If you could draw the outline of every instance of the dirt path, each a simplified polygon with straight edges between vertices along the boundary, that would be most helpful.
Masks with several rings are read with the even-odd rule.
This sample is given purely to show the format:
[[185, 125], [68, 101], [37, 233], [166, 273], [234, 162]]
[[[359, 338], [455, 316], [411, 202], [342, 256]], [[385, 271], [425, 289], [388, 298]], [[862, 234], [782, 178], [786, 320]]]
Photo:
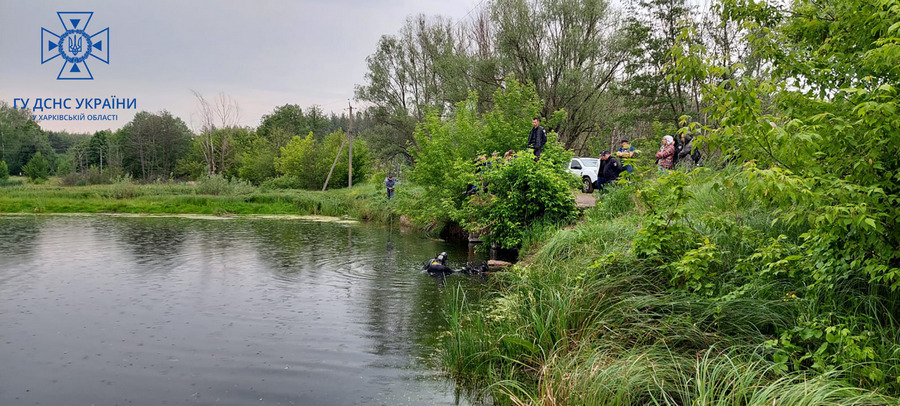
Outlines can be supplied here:
[[575, 194], [576, 202], [576, 207], [583, 208], [587, 208], [596, 206], [596, 199], [594, 194], [587, 194], [579, 192]]

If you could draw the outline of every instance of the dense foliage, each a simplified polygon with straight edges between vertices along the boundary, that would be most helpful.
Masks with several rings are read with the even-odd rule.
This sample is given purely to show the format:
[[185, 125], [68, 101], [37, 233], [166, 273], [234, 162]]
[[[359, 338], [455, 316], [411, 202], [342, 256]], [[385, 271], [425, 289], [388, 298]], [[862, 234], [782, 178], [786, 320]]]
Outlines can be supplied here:
[[[770, 203], [756, 199], [752, 172], [733, 165], [722, 170], [696, 169], [688, 173], [678, 171], [614, 188], [575, 228], [549, 233], [527, 265], [499, 275], [500, 291], [491, 299], [474, 304], [459, 296], [449, 313], [450, 329], [442, 356], [446, 366], [464, 380], [488, 381], [496, 404], [600, 404], [615, 405], [678, 404], [893, 404], [897, 400], [880, 394], [897, 394], [896, 324], [886, 321], [897, 311], [895, 294], [856, 290], [822, 295], [804, 276], [807, 271], [798, 267], [801, 253], [784, 242], [801, 237], [805, 230], [778, 221]], [[883, 319], [864, 333], [854, 332], [849, 323], [831, 324], [838, 316], [877, 310]], [[795, 354], [772, 342], [785, 339], [799, 348]]]
[[[312, 132], [303, 138], [296, 136], [285, 146], [281, 148], [280, 156], [274, 160], [277, 173], [288, 179], [276, 180], [271, 185], [292, 185], [297, 188], [308, 189], [321, 189], [328, 178], [330, 187], [344, 187], [348, 186], [349, 162], [349, 150], [346, 140], [346, 135], [343, 131], [339, 130], [326, 136], [320, 141], [315, 138]], [[357, 138], [353, 142], [353, 182], [358, 183], [367, 177], [366, 169], [369, 160], [367, 147], [365, 142]]]
[[[824, 300], [823, 307], [798, 318], [798, 326], [781, 332], [781, 337], [773, 342], [781, 360], [794, 369], [809, 367], [822, 371], [837, 367], [853, 371], [870, 385], [898, 384], [900, 373], [884, 362], [900, 349], [896, 326], [900, 317], [893, 294], [900, 285], [900, 233], [896, 228], [900, 195], [900, 137], [896, 136], [900, 125], [896, 112], [900, 82], [900, 45], [896, 37], [900, 21], [897, 1], [838, 1], [821, 2], [799, 1], [788, 11], [761, 3], [723, 2], [723, 13], [743, 26], [751, 27], [746, 40], [754, 46], [756, 58], [769, 63], [763, 77], [727, 81], [718, 86], [707, 86], [703, 92], [713, 104], [709, 114], [720, 125], [708, 128], [710, 141], [734, 157], [759, 160], [747, 170], [755, 195], [769, 203], [780, 222], [805, 231], [796, 237], [779, 236], [771, 249], [783, 254], [759, 253], [769, 263], [788, 260], [795, 269], [787, 275], [805, 285], [809, 300]], [[735, 67], [702, 60], [710, 74], [733, 71]]]
[[[573, 198], [569, 190], [573, 177], [563, 170], [571, 157], [557, 142], [555, 133], [551, 133], [539, 162], [535, 162], [533, 154], [525, 148], [533, 117], [540, 111], [542, 103], [538, 100], [534, 88], [509, 79], [505, 86], [494, 94], [494, 108], [482, 114], [477, 111], [477, 95], [472, 94], [468, 100], [457, 104], [450, 119], [442, 119], [435, 113], [429, 113], [413, 135], [416, 147], [412, 150], [415, 163], [410, 178], [425, 189], [425, 193], [410, 210], [423, 223], [452, 220], [460, 223], [467, 231], [479, 234], [486, 233], [485, 238], [510, 248], [520, 247], [524, 235], [533, 223], [557, 223], [570, 221], [575, 214]], [[549, 128], [564, 119], [564, 112], [558, 112], [543, 124]], [[507, 151], [514, 151], [516, 156], [510, 159], [502, 158]], [[494, 158], [486, 158], [494, 153], [498, 155]]]
[[50, 165], [46, 158], [39, 152], [36, 152], [25, 166], [21, 167], [23, 172], [30, 180], [37, 182], [46, 181], [50, 175]]
[[556, 154], [550, 151], [543, 153], [539, 162], [535, 162], [532, 154], [525, 152], [505, 162], [501, 159], [495, 159], [488, 162], [492, 165], [481, 174], [482, 178], [474, 181], [480, 183], [481, 190], [468, 200], [456, 216], [466, 230], [479, 234], [484, 234], [486, 243], [498, 243], [501, 247], [516, 249], [522, 246], [532, 228], [548, 225], [566, 225], [577, 217], [574, 198], [571, 192], [572, 176], [560, 170], [559, 157], [564, 158], [564, 164], [571, 155], [563, 153], [560, 148]]
[[890, 0], [796, 1], [786, 8], [761, 2], [724, 0], [714, 5], [724, 24], [739, 28], [740, 49], [748, 57], [740, 63], [703, 44], [690, 24], [681, 31], [669, 52], [667, 80], [684, 82], [697, 90], [698, 109], [679, 131], [692, 134], [723, 158], [707, 160], [705, 168], [648, 175], [605, 196], [583, 225], [555, 233], [535, 254], [532, 265], [503, 274], [498, 297], [478, 310], [461, 298], [450, 314], [451, 327], [444, 356], [445, 365], [465, 379], [488, 379], [500, 404], [896, 404], [900, 389], [900, 236], [896, 221], [900, 199], [900, 125], [896, 112], [900, 80], [900, 3]]

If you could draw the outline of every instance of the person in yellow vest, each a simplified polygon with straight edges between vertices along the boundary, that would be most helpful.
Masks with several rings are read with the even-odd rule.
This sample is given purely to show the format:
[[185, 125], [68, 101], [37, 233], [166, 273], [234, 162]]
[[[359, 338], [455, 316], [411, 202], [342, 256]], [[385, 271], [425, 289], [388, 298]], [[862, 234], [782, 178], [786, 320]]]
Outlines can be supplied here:
[[635, 148], [629, 144], [628, 140], [623, 139], [621, 142], [621, 147], [617, 150], [616, 155], [622, 165], [624, 170], [628, 172], [628, 174], [632, 174], [634, 169], [633, 164], [634, 161], [633, 158], [635, 152]]

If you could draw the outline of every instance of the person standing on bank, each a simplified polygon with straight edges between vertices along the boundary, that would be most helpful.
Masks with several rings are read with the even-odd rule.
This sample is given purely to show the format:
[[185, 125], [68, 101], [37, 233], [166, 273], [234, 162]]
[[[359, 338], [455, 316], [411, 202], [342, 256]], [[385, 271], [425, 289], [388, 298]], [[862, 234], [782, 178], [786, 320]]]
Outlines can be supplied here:
[[538, 161], [542, 152], [543, 148], [547, 141], [546, 130], [540, 126], [540, 117], [535, 117], [532, 121], [533, 127], [529, 135], [527, 147], [534, 149], [535, 161]]
[[387, 180], [386, 180], [385, 184], [387, 191], [387, 198], [390, 199], [393, 197], [394, 193], [395, 180], [391, 177], [393, 176], [388, 176]]
[[610, 151], [606, 150], [600, 154], [599, 158], [596, 187], [597, 191], [603, 191], [603, 184], [609, 184], [615, 181], [623, 170], [624, 171], [616, 158], [611, 156]]
[[685, 158], [690, 158], [694, 166], [698, 165], [701, 157], [699, 148], [695, 148], [693, 145], [693, 137], [685, 134], [681, 134], [682, 150], [678, 154], [678, 158], [677, 162], [683, 162], [682, 166], [691, 167], [687, 160]]
[[674, 165], [675, 146], [674, 139], [670, 134], [663, 137], [662, 144], [659, 151], [656, 153], [656, 157], [659, 168], [663, 170], [669, 170], [673, 169]]
[[620, 141], [621, 147], [617, 150], [616, 155], [621, 161], [624, 170], [629, 174], [633, 173], [634, 168], [632, 164], [633, 160], [633, 156], [635, 152], [635, 148], [629, 144], [629, 141], [624, 139]]

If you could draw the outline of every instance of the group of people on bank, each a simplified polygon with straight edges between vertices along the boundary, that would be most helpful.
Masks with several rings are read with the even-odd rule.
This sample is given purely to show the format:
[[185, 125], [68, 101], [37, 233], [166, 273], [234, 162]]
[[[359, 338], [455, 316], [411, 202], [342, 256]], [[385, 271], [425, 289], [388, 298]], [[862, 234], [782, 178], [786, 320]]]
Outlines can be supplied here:
[[[622, 172], [626, 172], [630, 175], [634, 170], [633, 161], [635, 150], [628, 140], [621, 140], [621, 146], [616, 152], [615, 158], [608, 149], [600, 153], [597, 172], [597, 179], [594, 186], [597, 190], [603, 190], [603, 185], [612, 183], [617, 180]], [[681, 134], [678, 143], [673, 135], [667, 135], [663, 137], [659, 151], [655, 155], [657, 167], [661, 170], [671, 170], [680, 162], [690, 162], [694, 165], [698, 165], [701, 158], [700, 148], [694, 148], [692, 137]]]
[[[547, 142], [546, 130], [540, 124], [540, 118], [536, 117], [532, 119], [533, 128], [530, 130], [528, 139], [526, 143], [526, 147], [532, 149], [535, 157], [535, 161], [539, 161], [544, 147]], [[514, 150], [508, 150], [503, 156], [503, 160], [500, 160], [497, 152], [492, 153], [490, 159], [485, 155], [479, 156], [476, 160], [476, 169], [475, 171], [476, 177], [481, 178], [481, 174], [486, 171], [493, 169], [493, 165], [506, 163], [517, 156]], [[482, 181], [481, 185], [468, 184], [466, 188], [465, 195], [471, 195], [479, 192], [479, 186], [482, 191], [487, 192], [487, 184]]]
[[[597, 179], [593, 187], [598, 190], [603, 190], [603, 186], [615, 182], [624, 171], [631, 175], [634, 171], [634, 156], [636, 152], [635, 148], [631, 146], [629, 140], [623, 139], [614, 158], [609, 150], [602, 151], [600, 155], [597, 170]], [[699, 148], [694, 148], [693, 138], [688, 135], [681, 134], [678, 139], [671, 135], [665, 135], [662, 139], [660, 149], [655, 155], [657, 167], [661, 170], [669, 170], [674, 169], [678, 162], [691, 162], [697, 166], [701, 158]], [[530, 131], [526, 146], [534, 151], [535, 161], [539, 161], [544, 147], [547, 141], [546, 131], [540, 124], [540, 117], [535, 117], [532, 121], [533, 127]], [[502, 162], [495, 151], [489, 160], [486, 155], [479, 156], [476, 160], [476, 175], [491, 169], [495, 162], [504, 163], [515, 157], [515, 151], [509, 150], [504, 154]], [[388, 200], [392, 198], [394, 193], [395, 179], [389, 175], [385, 182]], [[479, 187], [486, 192], [487, 185], [483, 183], [479, 185], [469, 184], [463, 194], [470, 195], [479, 191]]]
[[[682, 133], [677, 139], [671, 135], [667, 135], [663, 137], [660, 149], [656, 154], [657, 164], [660, 170], [669, 170], [674, 169], [679, 162], [691, 162], [695, 165], [699, 165], [701, 154], [699, 148], [694, 148], [693, 142], [693, 138]], [[686, 160], [690, 157], [690, 161]]]
[[598, 190], [602, 190], [604, 185], [609, 184], [617, 180], [622, 172], [633, 173], [634, 169], [632, 162], [635, 151], [634, 147], [630, 145], [629, 140], [621, 140], [621, 147], [616, 151], [616, 155], [614, 158], [609, 150], [602, 151], [599, 157], [597, 173], [597, 179], [594, 186]]

